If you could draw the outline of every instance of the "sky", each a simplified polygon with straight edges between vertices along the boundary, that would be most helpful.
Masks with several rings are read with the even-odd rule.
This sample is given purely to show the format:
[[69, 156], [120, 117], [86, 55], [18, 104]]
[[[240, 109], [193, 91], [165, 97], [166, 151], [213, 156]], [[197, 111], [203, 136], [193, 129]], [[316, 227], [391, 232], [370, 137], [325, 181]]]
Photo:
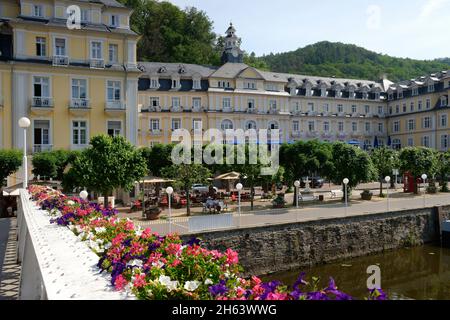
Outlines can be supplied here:
[[238, 34], [242, 39], [242, 49], [248, 52], [254, 52], [258, 55], [290, 51], [324, 40], [354, 44], [376, 52], [399, 57], [407, 57], [417, 59], [432, 59], [442, 57], [450, 57], [450, 35], [448, 22], [450, 15], [450, 0], [323, 0], [319, 1], [303, 0], [169, 0], [182, 8], [193, 6], [206, 12], [214, 24], [214, 32], [223, 34], [231, 21], [235, 26]]

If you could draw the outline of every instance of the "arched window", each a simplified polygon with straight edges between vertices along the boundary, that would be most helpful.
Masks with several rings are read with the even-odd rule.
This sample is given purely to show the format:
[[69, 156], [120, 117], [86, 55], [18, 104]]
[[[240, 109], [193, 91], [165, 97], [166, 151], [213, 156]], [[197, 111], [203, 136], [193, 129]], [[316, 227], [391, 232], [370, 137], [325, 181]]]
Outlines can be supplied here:
[[221, 128], [222, 130], [233, 129], [233, 122], [231, 120], [225, 119], [227, 120], [223, 120], [221, 124]]
[[270, 130], [274, 130], [279, 129], [279, 125], [278, 122], [274, 121], [273, 121], [269, 123], [268, 129]]
[[247, 121], [246, 126], [245, 124], [245, 129], [247, 130], [254, 129], [256, 130], [257, 129], [257, 125], [255, 121]]
[[392, 148], [396, 150], [402, 149], [401, 148], [401, 143], [400, 139], [393, 139], [392, 144]]

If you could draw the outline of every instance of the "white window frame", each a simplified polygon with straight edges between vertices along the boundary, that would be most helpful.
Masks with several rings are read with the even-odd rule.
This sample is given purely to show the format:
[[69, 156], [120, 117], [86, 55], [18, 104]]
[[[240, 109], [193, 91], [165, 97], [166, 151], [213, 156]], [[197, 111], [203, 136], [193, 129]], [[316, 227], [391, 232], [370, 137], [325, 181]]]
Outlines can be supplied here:
[[[47, 39], [46, 37], [38, 36], [35, 38], [36, 52], [36, 56], [41, 57], [46, 57], [47, 55]], [[40, 46], [41, 54], [42, 55], [38, 55], [37, 49], [38, 45]], [[43, 52], [44, 54], [41, 53]]]
[[118, 129], [114, 129], [113, 137], [114, 136], [123, 136], [123, 121], [119, 119], [108, 119], [106, 122], [106, 132], [109, 136], [108, 130], [109, 132], [109, 126], [110, 122], [116, 122], [120, 123], [120, 130], [118, 134], [117, 134], [116, 130]]
[[[52, 96], [52, 84], [51, 77], [46, 75], [33, 75], [32, 80], [32, 89], [33, 97], [51, 98]], [[46, 97], [45, 95], [37, 96], [35, 95], [34, 86], [36, 84], [36, 80], [37, 78], [42, 79], [48, 79], [48, 94]], [[43, 91], [41, 87], [41, 93], [42, 95]], [[41, 81], [41, 85], [42, 87], [42, 82]]]
[[41, 143], [41, 145], [46, 145], [50, 146], [53, 144], [53, 140], [52, 133], [53, 132], [52, 119], [48, 118], [36, 118], [38, 119], [33, 119], [32, 124], [32, 145], [35, 146], [35, 137], [36, 121], [48, 121], [49, 125], [48, 131], [47, 136], [48, 134], [48, 142], [47, 144]]
[[[152, 97], [148, 98], [150, 99], [150, 107], [160, 107], [160, 98], [158, 97]], [[155, 105], [154, 105], [153, 101], [154, 103], [156, 100], [157, 104]]]
[[[109, 102], [113, 102], [122, 101], [122, 96], [123, 98], [122, 91], [123, 91], [122, 86], [122, 81], [120, 80], [106, 80], [106, 100]], [[118, 99], [116, 99], [116, 92], [117, 88], [116, 84], [119, 83], [120, 94], [120, 98]], [[113, 97], [111, 100], [109, 97], [109, 89], [112, 88], [113, 90]], [[114, 85], [110, 85], [110, 83], [112, 84]]]
[[150, 131], [160, 131], [161, 129], [161, 122], [159, 118], [150, 118], [149, 125]]
[[394, 121], [393, 124], [393, 132], [398, 133], [396, 132], [400, 132], [400, 121]]
[[[88, 120], [84, 119], [72, 119], [71, 122], [71, 145], [74, 147], [83, 147], [88, 145], [89, 143], [89, 124]], [[85, 127], [86, 134], [85, 139], [86, 137], [86, 143], [80, 143], [81, 141], [81, 132], [79, 129], [78, 134], [79, 143], [77, 144], [74, 143], [74, 132], [75, 128], [74, 123], [76, 122], [80, 123], [83, 122], [85, 123]], [[80, 128], [82, 127], [77, 127]]]
[[300, 121], [296, 120], [292, 122], [292, 128], [293, 132], [299, 132], [300, 130]]
[[[90, 48], [89, 46], [90, 55], [89, 53], [90, 59], [97, 60], [103, 60], [103, 41], [99, 40], [91, 40], [90, 43]], [[100, 57], [94, 56], [94, 44], [100, 44], [99, 50], [100, 48], [99, 54], [100, 52]], [[98, 47], [95, 52], [98, 53], [97, 51]]]
[[[72, 78], [71, 79], [71, 93], [70, 95], [71, 99], [88, 99], [89, 95], [89, 86], [88, 79], [86, 78], [78, 77], [74, 77]], [[85, 96], [84, 98], [80, 97], [80, 94], [78, 97], [74, 97], [74, 91], [73, 91], [75, 84], [74, 86], [74, 81], [84, 81], [85, 83]]]
[[44, 17], [44, 6], [40, 4], [34, 4], [33, 7], [32, 11], [32, 15], [33, 17], [37, 17], [41, 18]]
[[[68, 41], [67, 37], [58, 36], [54, 36], [56, 37], [53, 37], [53, 55], [56, 56], [60, 56], [65, 57], [63, 56], [68, 56], [69, 49], [68, 46]], [[57, 40], [64, 40], [64, 50], [63, 54], [57, 52], [57, 48], [56, 44]]]
[[[182, 119], [180, 118], [172, 118], [171, 121], [171, 128], [174, 132], [174, 130], [181, 129], [182, 127]], [[177, 126], [173, 125], [175, 124], [178, 123], [178, 125]]]
[[228, 119], [225, 119], [221, 121], [221, 125], [220, 127], [222, 131], [229, 130], [235, 129], [234, 128], [234, 124], [232, 120]]
[[[108, 55], [109, 63], [112, 64], [118, 64], [119, 62], [118, 58], [119, 60], [118, 54], [119, 48], [118, 44], [114, 43], [109, 43], [108, 46]], [[114, 48], [116, 49], [115, 52], [110, 49]]]
[[195, 108], [201, 108], [202, 104], [201, 101], [203, 100], [199, 97], [193, 97], [192, 100], [192, 106]]

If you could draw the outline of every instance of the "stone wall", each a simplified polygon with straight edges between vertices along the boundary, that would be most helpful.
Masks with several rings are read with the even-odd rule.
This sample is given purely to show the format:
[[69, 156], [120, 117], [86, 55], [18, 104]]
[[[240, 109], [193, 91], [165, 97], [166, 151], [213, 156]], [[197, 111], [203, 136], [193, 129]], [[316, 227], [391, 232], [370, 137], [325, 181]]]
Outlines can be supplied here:
[[450, 206], [438, 208], [430, 208], [357, 216], [287, 224], [205, 233], [194, 235], [203, 239], [206, 246], [212, 249], [224, 250], [229, 247], [239, 252], [240, 262], [244, 267], [246, 274], [267, 274], [275, 272], [294, 270], [304, 267], [331, 262], [337, 260], [379, 253], [383, 251], [438, 241], [440, 236], [439, 219], [439, 211], [442, 217], [450, 218]]

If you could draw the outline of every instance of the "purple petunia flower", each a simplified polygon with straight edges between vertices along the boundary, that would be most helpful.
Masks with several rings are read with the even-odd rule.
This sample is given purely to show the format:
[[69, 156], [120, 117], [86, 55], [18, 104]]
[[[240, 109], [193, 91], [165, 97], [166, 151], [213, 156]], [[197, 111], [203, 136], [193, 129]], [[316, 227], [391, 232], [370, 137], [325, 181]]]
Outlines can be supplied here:
[[212, 296], [213, 295], [215, 297], [217, 296], [226, 294], [228, 292], [228, 288], [227, 288], [224, 280], [221, 280], [219, 284], [215, 285], [212, 286], [208, 289]]

